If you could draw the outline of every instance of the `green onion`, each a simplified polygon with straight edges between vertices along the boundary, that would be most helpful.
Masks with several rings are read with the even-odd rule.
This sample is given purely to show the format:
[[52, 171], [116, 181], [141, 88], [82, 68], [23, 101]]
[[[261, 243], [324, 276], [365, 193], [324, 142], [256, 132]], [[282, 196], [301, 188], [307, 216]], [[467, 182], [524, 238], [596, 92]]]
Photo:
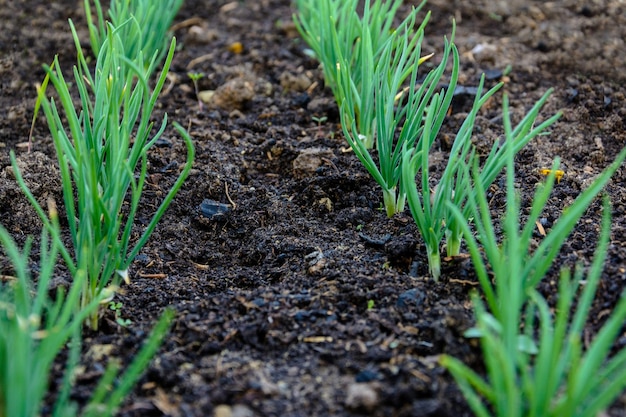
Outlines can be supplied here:
[[[472, 109], [457, 133], [446, 167], [438, 183], [433, 188], [429, 175], [429, 153], [440, 125], [441, 109], [436, 105], [433, 111], [432, 104], [426, 108], [422, 135], [429, 139], [422, 140], [412, 148], [406, 144], [402, 157], [402, 178], [401, 185], [406, 193], [409, 208], [419, 230], [424, 239], [427, 252], [430, 274], [436, 281], [440, 274], [440, 250], [441, 242], [445, 237], [448, 257], [459, 255], [462, 235], [461, 224], [450, 209], [449, 203], [460, 209], [466, 221], [472, 213], [466, 203], [469, 193], [473, 191], [472, 180], [466, 169], [467, 164], [476, 158], [471, 139], [474, 123], [479, 110], [503, 84], [498, 84], [483, 95], [484, 77], [480, 81]], [[551, 93], [550, 89], [534, 106], [513, 131], [502, 145], [496, 140], [491, 151], [485, 160], [476, 180], [480, 182], [481, 189], [487, 189], [506, 164], [508, 151], [512, 150], [515, 154], [532, 139], [540, 134], [558, 118], [560, 114], [553, 116], [536, 127], [534, 125], [539, 111]], [[436, 103], [442, 99], [436, 94], [432, 100]]]
[[[472, 168], [474, 191], [467, 196], [476, 236], [472, 232], [465, 213], [452, 203], [447, 203], [465, 236], [485, 302], [474, 294], [473, 299], [477, 320], [476, 328], [469, 330], [465, 335], [480, 338], [487, 375], [487, 381], [456, 359], [444, 355], [441, 362], [454, 376], [476, 416], [576, 416], [593, 417], [607, 407], [626, 386], [626, 349], [609, 359], [610, 350], [626, 317], [626, 297], [622, 297], [614, 311], [586, 352], [582, 351], [582, 334], [606, 258], [610, 231], [610, 206], [605, 198], [600, 241], [576, 306], [574, 302], [576, 291], [582, 286], [583, 270], [578, 267], [572, 280], [569, 270], [563, 270], [559, 283], [558, 303], [555, 317], [536, 287], [546, 274], [563, 244], [580, 218], [626, 158], [626, 148], [622, 150], [614, 162], [567, 208], [534, 252], [530, 253], [532, 233], [553, 188], [558, 164], [558, 159], [545, 183], [536, 191], [525, 226], [521, 226], [522, 213], [514, 182], [514, 147], [507, 149], [507, 204], [502, 226], [504, 239], [501, 243], [497, 238], [477, 163]], [[506, 140], [511, 140], [514, 136], [508, 112], [508, 101], [505, 96], [503, 114]]]
[[[356, 133], [361, 136], [366, 149], [374, 148], [375, 132], [374, 85], [371, 77], [374, 65], [385, 49], [394, 47], [387, 44], [394, 38], [402, 37], [404, 31], [414, 29], [407, 22], [415, 19], [415, 15], [424, 6], [425, 0], [397, 27], [393, 27], [396, 13], [403, 0], [365, 2], [363, 17], [359, 17], [357, 10], [359, 0], [296, 0], [298, 14], [293, 17], [296, 26], [302, 37], [312, 49], [322, 64], [326, 85], [331, 89], [340, 108], [343, 106], [344, 100], [348, 100], [358, 128]], [[344, 74], [338, 74], [337, 69], [338, 64], [348, 73], [349, 83], [342, 79]]]
[[[434, 130], [433, 138], [440, 127], [452, 97], [458, 74], [458, 53], [452, 44], [446, 40], [444, 53], [440, 65], [428, 74], [424, 80], [418, 83], [419, 66], [430, 56], [420, 58], [424, 29], [429, 19], [429, 13], [416, 29], [417, 12], [424, 3], [415, 9], [396, 27], [392, 29], [393, 17], [401, 1], [365, 3], [362, 19], [356, 12], [357, 1], [344, 2], [328, 0], [316, 2], [301, 0], [297, 3], [300, 14], [293, 18], [303, 37], [314, 50], [323, 65], [326, 82], [332, 89], [339, 107], [344, 136], [356, 155], [383, 190], [383, 201], [386, 212], [389, 217], [404, 209], [405, 193], [399, 189], [401, 153], [404, 144], [411, 146], [423, 136], [421, 124], [426, 106], [434, 96], [446, 66], [449, 55], [453, 53], [455, 63], [448, 91], [437, 104], [437, 126]], [[369, 150], [375, 145], [378, 155], [378, 164]], [[381, 15], [380, 10], [388, 10], [389, 14]]]
[[[81, 273], [76, 276], [67, 294], [63, 288], [58, 288], [54, 300], [49, 297], [49, 287], [54, 271], [59, 251], [58, 240], [50, 238], [47, 227], [42, 230], [40, 253], [39, 274], [35, 284], [29, 274], [29, 258], [32, 239], [27, 240], [24, 248], [21, 252], [6, 230], [0, 226], [0, 245], [11, 263], [15, 276], [5, 282], [0, 282], [0, 417], [36, 417], [41, 415], [43, 402], [47, 395], [51, 370], [55, 359], [70, 340], [68, 360], [63, 381], [51, 415], [61, 417], [78, 415], [75, 404], [69, 401], [76, 368], [79, 362], [81, 349], [81, 330], [84, 320], [97, 309], [104, 297], [104, 293], [76, 312], [86, 275]], [[124, 374], [118, 376], [119, 363], [112, 361], [109, 365], [82, 416], [112, 416], [145, 369], [166, 335], [174, 316], [174, 311], [168, 309], [162, 315], [142, 348]], [[59, 234], [59, 224], [56, 209], [53, 203], [49, 201], [50, 223], [55, 233]], [[119, 380], [112, 390], [113, 377]]]
[[[341, 106], [341, 117], [344, 136], [359, 159], [374, 179], [383, 188], [383, 201], [386, 212], [389, 217], [404, 209], [405, 197], [404, 190], [399, 189], [401, 152], [404, 146], [412, 147], [416, 142], [432, 141], [440, 128], [451, 100], [458, 73], [458, 53], [452, 43], [446, 40], [441, 64], [418, 85], [419, 66], [423, 61], [420, 57], [422, 38], [427, 18], [418, 29], [414, 36], [409, 36], [408, 29], [394, 32], [384, 47], [375, 64], [371, 53], [369, 65], [371, 69], [367, 75], [368, 94], [361, 97], [374, 99], [370, 105], [375, 114], [376, 147], [378, 154], [378, 165], [371, 155], [356, 123], [356, 115], [353, 110], [356, 106], [351, 101], [352, 96], [347, 95]], [[454, 58], [453, 72], [448, 90], [445, 94], [435, 93], [446, 66], [450, 52]], [[431, 131], [425, 131], [422, 125], [426, 107], [430, 102], [436, 113]], [[350, 85], [350, 74], [345, 70], [345, 59], [336, 67], [340, 84]], [[364, 52], [370, 50], [370, 34], [366, 27], [361, 42]], [[415, 11], [403, 25], [413, 26], [415, 19]], [[407, 76], [411, 78], [407, 88], [402, 88]]]
[[[137, 355], [127, 369], [122, 375], [118, 375], [120, 364], [115, 361], [110, 362], [106, 370], [94, 392], [90, 401], [86, 408], [81, 415], [83, 417], [109, 417], [115, 415], [125, 397], [135, 384], [144, 372], [167, 334], [175, 315], [174, 309], [166, 309], [154, 327], [150, 335]], [[112, 389], [113, 382], [116, 378], [120, 378], [118, 384]]]
[[[182, 172], [145, 229], [139, 232], [139, 240], [130, 239], [147, 174], [147, 152], [165, 131], [167, 124], [167, 116], [153, 135], [151, 115], [171, 64], [175, 47], [175, 38], [171, 42], [163, 69], [152, 92], [148, 85], [150, 73], [156, 62], [156, 55], [152, 56], [149, 65], [144, 68], [142, 52], [133, 61], [127, 57], [125, 45], [131, 42], [121, 37], [125, 25], [137, 24], [132, 17], [120, 27], [107, 26], [107, 37], [97, 57], [95, 72], [92, 76], [82, 53], [74, 26], [70, 23], [78, 53], [78, 64], [74, 69], [74, 82], [78, 90], [81, 106], [80, 113], [75, 109], [70, 90], [56, 58], [53, 69], [47, 67], [47, 73], [59, 97], [60, 109], [54, 99], [41, 101], [54, 142], [61, 174], [65, 207], [71, 237], [73, 253], [61, 244], [60, 252], [72, 276], [86, 275], [80, 304], [83, 308], [104, 291], [112, 295], [121, 280], [129, 281], [128, 267], [143, 246], [190, 171], [194, 155], [194, 148], [190, 137], [182, 127], [175, 123], [175, 127], [187, 145], [188, 157]], [[12, 152], [11, 157], [16, 177], [26, 195], [53, 237], [61, 242], [59, 234], [54, 231], [40, 206], [25, 185]], [[97, 329], [97, 311], [91, 315], [90, 326]]]
[[[453, 375], [476, 416], [522, 417], [531, 416], [558, 417], [562, 416], [583, 417], [594, 417], [606, 409], [626, 387], [626, 348], [611, 357], [611, 349], [626, 319], [626, 293], [622, 296], [610, 317], [584, 352], [582, 346], [584, 329], [606, 258], [610, 232], [610, 205], [605, 197], [601, 237], [591, 266], [583, 282], [583, 268], [577, 267], [573, 277], [568, 269], [562, 270], [559, 282], [558, 301], [554, 314], [545, 299], [532, 287], [521, 298], [526, 300], [524, 305], [508, 306], [506, 296], [499, 301], [503, 309], [516, 310], [499, 320], [489, 312], [478, 296], [473, 296], [478, 326], [469, 333], [473, 336], [480, 337], [488, 380], [484, 379], [457, 359], [447, 356], [442, 357], [441, 362]], [[582, 291], [575, 304], [576, 291]], [[483, 398], [490, 407], [484, 405]], [[496, 280], [504, 277], [496, 276]], [[519, 330], [523, 321], [523, 329]]]
[[[448, 204], [453, 216], [456, 218], [466, 240], [482, 290], [492, 314], [501, 319], [499, 300], [503, 297], [497, 293], [509, 282], [516, 287], [505, 291], [513, 298], [524, 297], [527, 290], [535, 288], [548, 271], [562, 246], [580, 218], [626, 158], [626, 148], [620, 152], [615, 161], [597, 177], [593, 183], [578, 196], [574, 202], [564, 210], [559, 220], [547, 234], [534, 252], [530, 253], [534, 230], [547, 202], [554, 185], [554, 179], [559, 163], [557, 158], [545, 184], [541, 184], [536, 190], [526, 223], [521, 230], [519, 200], [515, 193], [514, 180], [514, 146], [507, 149], [506, 161], [507, 169], [507, 208], [503, 225], [503, 229], [506, 236], [505, 253], [496, 239], [493, 219], [490, 214], [486, 195], [486, 189], [481, 181], [476, 161], [473, 166], [473, 175], [472, 192], [468, 194], [467, 204], [478, 236], [474, 236], [468, 223], [468, 218], [455, 204]], [[512, 140], [517, 129], [512, 130], [508, 108], [508, 99], [505, 94], [503, 102], [503, 116], [506, 141]], [[505, 277], [492, 284], [487, 269], [482, 260], [479, 242], [482, 246], [486, 257], [495, 275]], [[507, 300], [505, 306], [522, 304], [525, 300], [521, 299], [511, 305], [512, 300]], [[466, 165], [465, 170], [469, 176], [470, 168]], [[509, 271], [519, 271], [513, 276]]]
[[[148, 66], [156, 54], [155, 64], [159, 64], [166, 55], [168, 39], [167, 33], [184, 0], [162, 0], [158, 1], [150, 0], [111, 0], [108, 13], [112, 26], [121, 30], [120, 36], [125, 42], [125, 56], [132, 61], [142, 53], [144, 60], [143, 65]], [[98, 56], [102, 47], [107, 41], [107, 26], [100, 0], [94, 0], [94, 6], [96, 15], [94, 20], [91, 10], [91, 0], [84, 0], [85, 11], [89, 30], [91, 46], [95, 57]]]
[[[62, 288], [57, 289], [56, 299], [51, 300], [48, 295], [50, 282], [53, 276], [59, 249], [57, 241], [49, 236], [47, 229], [43, 228], [40, 247], [39, 274], [35, 285], [29, 275], [29, 257], [32, 239], [28, 239], [23, 250], [19, 250], [16, 244], [4, 228], [0, 227], [0, 244], [11, 264], [15, 275], [14, 279], [6, 282], [0, 282], [0, 417], [34, 417], [40, 415], [42, 404], [47, 392], [50, 371], [54, 360], [71, 336], [81, 329], [83, 322], [87, 316], [97, 309], [100, 300], [96, 298], [76, 314], [75, 309], [80, 297], [84, 275], [77, 276], [67, 295]], [[57, 234], [59, 229], [56, 208], [50, 203], [50, 224]]]

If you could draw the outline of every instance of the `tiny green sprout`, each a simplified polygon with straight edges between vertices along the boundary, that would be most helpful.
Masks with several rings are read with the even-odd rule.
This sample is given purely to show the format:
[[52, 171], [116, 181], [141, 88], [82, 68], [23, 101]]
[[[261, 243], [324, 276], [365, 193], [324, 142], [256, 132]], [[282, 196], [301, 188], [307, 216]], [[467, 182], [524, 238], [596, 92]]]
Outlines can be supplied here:
[[194, 86], [194, 90], [196, 95], [197, 100], [199, 109], [201, 112], [203, 109], [203, 104], [200, 98], [199, 94], [199, 90], [198, 81], [205, 76], [205, 74], [200, 72], [190, 72], [186, 75], [191, 79]]
[[120, 311], [123, 306], [124, 305], [120, 302], [118, 302], [110, 301], [108, 307], [109, 309], [116, 312]]
[[358, 231], [362, 231], [364, 226], [363, 224], [359, 224], [356, 226], [356, 230]]
[[122, 306], [123, 308], [123, 303], [119, 302], [111, 301], [108, 305], [109, 310], [111, 310], [115, 312], [115, 320], [117, 324], [123, 327], [127, 327], [133, 323], [130, 319], [126, 319], [122, 318], [121, 314]]
[[489, 13], [489, 17], [493, 20], [498, 22], [502, 22], [503, 20], [503, 16], [500, 15], [495, 13]]
[[321, 129], [322, 131], [322, 125], [326, 122], [328, 118], [325, 116], [320, 117], [312, 116], [311, 119], [315, 122], [317, 123], [317, 132], [316, 137], [318, 138], [322, 136]]
[[370, 311], [374, 309], [375, 305], [375, 304], [374, 300], [370, 299], [367, 302], [367, 310]]

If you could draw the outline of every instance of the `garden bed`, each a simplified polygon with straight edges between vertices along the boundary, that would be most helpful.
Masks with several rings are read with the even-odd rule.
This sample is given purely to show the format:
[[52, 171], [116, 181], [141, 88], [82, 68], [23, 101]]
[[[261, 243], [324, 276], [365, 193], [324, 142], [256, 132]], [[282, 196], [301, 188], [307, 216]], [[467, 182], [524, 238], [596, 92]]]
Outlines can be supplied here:
[[[438, 364], [439, 354], [450, 354], [479, 370], [482, 365], [478, 344], [462, 335], [474, 323], [469, 294], [478, 286], [468, 256], [444, 260], [440, 282], [430, 280], [424, 246], [408, 211], [389, 220], [381, 208], [381, 191], [348, 148], [341, 134], [336, 105], [315, 60], [309, 57], [291, 22], [290, 1], [236, 1], [186, 0], [173, 30], [179, 45], [158, 113], [189, 127], [197, 152], [193, 171], [131, 268], [131, 282], [116, 298], [122, 309], [106, 312], [99, 331], [84, 334], [84, 357], [73, 398], [85, 402], [112, 356], [128, 363], [164, 308], [171, 305], [178, 313], [170, 334], [119, 414], [123, 416], [210, 416], [229, 409], [238, 416], [343, 416], [363, 414], [379, 416], [471, 416], [451, 376]], [[556, 90], [539, 116], [542, 120], [561, 110], [564, 116], [550, 128], [552, 134], [534, 139], [516, 158], [517, 187], [526, 206], [554, 157], [560, 157], [565, 174], [553, 192], [541, 224], [548, 231], [561, 212], [626, 145], [626, 72], [622, 71], [626, 49], [626, 6], [619, 1], [503, 2], [475, 1], [471, 7], [455, 1], [433, 0], [425, 7], [433, 12], [423, 50], [437, 54], [451, 30], [451, 16], [457, 19], [456, 43], [461, 54], [461, 86], [476, 87], [481, 73], [488, 72], [492, 84], [504, 79], [514, 118], [524, 113], [552, 86]], [[38, 83], [45, 77], [42, 67], [58, 54], [64, 71], [68, 73], [76, 55], [66, 19], [75, 21], [86, 51], [89, 43], [80, 1], [0, 0], [0, 110], [0, 222], [21, 245], [28, 235], [39, 236], [41, 224], [10, 173], [9, 150], [15, 149], [27, 182], [41, 203], [50, 195], [61, 205], [62, 194], [52, 142], [43, 116], [36, 124], [32, 152], [28, 153], [28, 137]], [[606, 188], [613, 204], [613, 231], [603, 278], [585, 335], [588, 341], [601, 326], [622, 292], [626, 278], [626, 182], [621, 168]], [[146, 223], [177, 177], [186, 159], [184, 143], [172, 128], [149, 154], [149, 177], [137, 224]], [[540, 288], [546, 297], [555, 294], [559, 268], [590, 261], [600, 229], [600, 201], [595, 202], [574, 231]], [[433, 152], [432, 176], [440, 175], [450, 143], [470, 107], [472, 96], [458, 94]], [[484, 154], [502, 133], [500, 92], [479, 114], [473, 140]], [[217, 90], [212, 102], [199, 107], [189, 72], [206, 74], [199, 81], [200, 90]], [[488, 192], [494, 213], [500, 213], [505, 203], [504, 182], [497, 180]], [[608, 415], [626, 415], [626, 397], [618, 400]], [[59, 266], [57, 284], [62, 286], [69, 275]], [[52, 378], [62, 377], [60, 361]], [[625, 347], [626, 338], [621, 337], [614, 348]], [[9, 266], [0, 256], [0, 272]], [[132, 321], [124, 327], [115, 318]]]

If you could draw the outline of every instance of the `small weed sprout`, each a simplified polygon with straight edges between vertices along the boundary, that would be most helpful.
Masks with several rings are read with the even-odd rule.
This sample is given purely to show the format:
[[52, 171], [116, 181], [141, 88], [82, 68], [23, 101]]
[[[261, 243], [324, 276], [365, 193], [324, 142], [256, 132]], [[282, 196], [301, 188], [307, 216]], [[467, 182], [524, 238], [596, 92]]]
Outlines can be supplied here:
[[123, 303], [114, 301], [110, 301], [108, 305], [109, 310], [113, 311], [115, 315], [115, 320], [117, 324], [123, 327], [127, 327], [131, 325], [132, 321], [129, 319], [124, 319], [122, 316], [121, 312], [123, 307]]
[[204, 73], [194, 72], [188, 72], [187, 74], [188, 76], [191, 80], [194, 86], [194, 89], [196, 97], [198, 104], [199, 111], [202, 112], [204, 107], [201, 99], [200, 98], [200, 93], [199, 88], [198, 81], [204, 77], [205, 75]]
[[315, 122], [317, 123], [317, 132], [316, 137], [318, 138], [322, 136], [322, 125], [327, 121], [327, 117], [325, 116], [318, 117], [314, 116], [311, 116], [311, 119]]

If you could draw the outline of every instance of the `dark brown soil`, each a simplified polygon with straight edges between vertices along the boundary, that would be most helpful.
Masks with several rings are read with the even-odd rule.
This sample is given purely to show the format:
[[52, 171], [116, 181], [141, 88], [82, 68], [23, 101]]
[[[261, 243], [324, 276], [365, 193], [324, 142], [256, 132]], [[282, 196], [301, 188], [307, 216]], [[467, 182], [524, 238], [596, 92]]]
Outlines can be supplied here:
[[[461, 335], [474, 321], [468, 294], [476, 285], [468, 259], [444, 263], [441, 282], [429, 280], [423, 243], [408, 212], [389, 220], [381, 210], [381, 192], [343, 142], [336, 106], [315, 61], [303, 53], [306, 47], [290, 25], [293, 10], [288, 0], [186, 0], [174, 29], [179, 45], [167, 91], [160, 99], [160, 110], [189, 128], [198, 150], [194, 170], [132, 268], [132, 281], [117, 298], [123, 305], [120, 316], [133, 322], [125, 328], [117, 324], [111, 311], [104, 316], [100, 332], [85, 334], [84, 359], [73, 398], [85, 402], [111, 356], [129, 362], [162, 310], [169, 305], [179, 312], [171, 333], [120, 412], [122, 416], [210, 416], [229, 411], [238, 416], [471, 416], [453, 380], [438, 364], [438, 355], [451, 354], [481, 370], [481, 356], [476, 344]], [[551, 86], [556, 89], [542, 113], [543, 119], [562, 109], [564, 115], [547, 136], [536, 139], [517, 157], [517, 182], [525, 203], [542, 177], [537, 171], [551, 166], [553, 158], [560, 156], [566, 175], [556, 187], [545, 215], [547, 228], [626, 144], [626, 4], [619, 0], [508, 1], [474, 1], [432, 0], [427, 6], [433, 12], [425, 50], [440, 52], [443, 36], [451, 31], [451, 17], [457, 17], [457, 44], [462, 55], [462, 85], [475, 86], [481, 73], [513, 67], [505, 86], [517, 119]], [[42, 227], [10, 174], [9, 150], [15, 149], [30, 187], [42, 203], [49, 195], [62, 202], [54, 152], [44, 118], [36, 123], [33, 152], [26, 152], [36, 86], [43, 79], [42, 65], [58, 54], [67, 74], [76, 57], [66, 19], [73, 18], [87, 47], [81, 1], [0, 0], [0, 222], [21, 244]], [[587, 331], [592, 336], [611, 310], [624, 287], [626, 276], [626, 176], [621, 169], [608, 187], [614, 213], [612, 238], [603, 279]], [[150, 178], [137, 227], [145, 223], [175, 179], [186, 157], [182, 140], [169, 128], [164, 141], [150, 152]], [[574, 231], [542, 288], [547, 297], [554, 292], [558, 268], [589, 262], [597, 240], [600, 203], [596, 202]], [[480, 113], [474, 141], [483, 152], [501, 135], [500, 95]], [[200, 90], [215, 90], [227, 83], [243, 100], [225, 100], [222, 107], [199, 107], [187, 72], [203, 72]], [[441, 171], [449, 143], [468, 108], [458, 99], [434, 154], [433, 176]], [[205, 199], [230, 206], [227, 212], [208, 219], [200, 209]], [[626, 398], [620, 398], [610, 411], [610, 416], [626, 416]], [[497, 180], [492, 199], [496, 212], [505, 202]], [[8, 266], [0, 257], [0, 270]]]

